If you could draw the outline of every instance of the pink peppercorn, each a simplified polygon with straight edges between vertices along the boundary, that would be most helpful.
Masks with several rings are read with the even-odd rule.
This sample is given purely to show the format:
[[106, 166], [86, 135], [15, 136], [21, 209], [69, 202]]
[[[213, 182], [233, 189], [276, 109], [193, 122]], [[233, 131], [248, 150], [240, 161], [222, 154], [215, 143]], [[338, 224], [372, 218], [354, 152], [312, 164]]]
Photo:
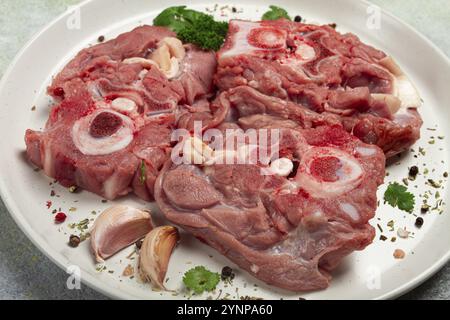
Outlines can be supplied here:
[[63, 223], [66, 219], [67, 217], [65, 213], [61, 212], [60, 212], [55, 215], [55, 223]]

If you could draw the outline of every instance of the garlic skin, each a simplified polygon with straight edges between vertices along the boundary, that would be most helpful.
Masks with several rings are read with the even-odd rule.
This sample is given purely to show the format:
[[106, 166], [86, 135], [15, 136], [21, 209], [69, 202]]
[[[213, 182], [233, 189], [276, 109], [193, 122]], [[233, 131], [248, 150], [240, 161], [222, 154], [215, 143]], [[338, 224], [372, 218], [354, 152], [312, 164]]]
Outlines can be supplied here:
[[174, 248], [177, 244], [179, 240], [179, 233], [177, 228], [172, 226], [162, 226], [154, 229], [149, 233], [148, 233], [143, 242], [140, 250], [139, 259], [139, 273], [144, 281], [150, 281], [154, 288], [165, 290], [164, 281], [166, 275], [171, 254]]
[[153, 229], [153, 223], [149, 212], [137, 209], [129, 206], [121, 205], [117, 205], [104, 210], [96, 220], [90, 233], [91, 247], [97, 262], [102, 262], [116, 253], [134, 243], [143, 237]]

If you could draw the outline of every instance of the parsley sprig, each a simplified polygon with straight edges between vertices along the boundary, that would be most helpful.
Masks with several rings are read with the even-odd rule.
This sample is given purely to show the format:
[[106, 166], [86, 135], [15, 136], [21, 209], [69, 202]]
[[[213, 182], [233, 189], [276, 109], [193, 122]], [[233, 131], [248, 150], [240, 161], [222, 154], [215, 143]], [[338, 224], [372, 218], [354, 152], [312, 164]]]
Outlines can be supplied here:
[[268, 7], [270, 8], [270, 10], [264, 13], [262, 17], [262, 20], [276, 20], [281, 18], [285, 18], [286, 19], [291, 20], [291, 19], [286, 10], [282, 8], [277, 6], [272, 5]]
[[153, 20], [154, 26], [164, 26], [169, 28], [177, 34], [178, 38], [184, 42], [196, 44], [201, 48], [207, 50], [218, 50], [224, 42], [228, 29], [228, 22], [215, 21], [212, 16], [204, 13], [186, 8], [186, 6], [174, 6], [164, 10]]
[[191, 269], [185, 273], [183, 278], [183, 282], [188, 289], [193, 291], [196, 294], [200, 294], [206, 291], [209, 292], [215, 289], [220, 280], [220, 276], [219, 273], [215, 273], [208, 270], [203, 266], [197, 266]]
[[407, 187], [403, 186], [396, 182], [390, 183], [384, 195], [384, 201], [393, 207], [397, 207], [401, 210], [408, 212], [412, 212], [414, 208], [415, 202], [415, 196], [411, 193], [407, 191]]

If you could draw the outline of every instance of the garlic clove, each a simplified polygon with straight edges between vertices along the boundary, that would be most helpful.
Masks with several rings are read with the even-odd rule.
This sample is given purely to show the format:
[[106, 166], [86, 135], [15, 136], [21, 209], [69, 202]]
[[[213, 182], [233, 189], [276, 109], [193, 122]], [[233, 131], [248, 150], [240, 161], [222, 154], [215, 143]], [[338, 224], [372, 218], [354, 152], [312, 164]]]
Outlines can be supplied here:
[[214, 152], [212, 148], [211, 148], [200, 139], [196, 137], [190, 137], [184, 142], [183, 149], [183, 159], [186, 164], [200, 164], [198, 165], [204, 164], [209, 160], [213, 158], [213, 154]]
[[177, 244], [179, 240], [179, 233], [177, 228], [172, 226], [162, 226], [154, 229], [148, 233], [143, 242], [140, 250], [139, 259], [139, 271], [141, 276], [144, 281], [150, 281], [155, 288], [166, 290], [164, 284], [165, 276], [167, 272], [169, 260], [174, 248]]
[[157, 63], [155, 61], [148, 59], [147, 59], [140, 57], [131, 57], [133, 58], [128, 58], [122, 61], [123, 63], [128, 64], [140, 64], [143, 68], [148, 69], [149, 69], [153, 66], [159, 67]]
[[290, 159], [286, 158], [280, 158], [275, 160], [270, 164], [270, 168], [273, 174], [278, 175], [283, 177], [287, 177], [292, 172], [294, 167], [293, 163]]
[[97, 218], [91, 231], [91, 246], [97, 262], [102, 262], [116, 253], [134, 243], [146, 235], [149, 231], [153, 229], [153, 225], [150, 213], [146, 211], [140, 210], [129, 206], [121, 205], [117, 205], [107, 209]]
[[186, 53], [185, 49], [182, 42], [178, 39], [173, 37], [166, 37], [160, 41], [160, 45], [166, 44], [168, 48], [171, 56], [181, 60], [185, 57]]
[[170, 70], [171, 66], [171, 58], [168, 46], [164, 44], [163, 44], [151, 54], [150, 59], [154, 61], [158, 64], [160, 69], [164, 72], [166, 72]]
[[164, 71], [164, 73], [168, 79], [170, 79], [174, 78], [178, 75], [180, 68], [178, 59], [174, 57], [173, 56], [170, 60], [170, 69], [166, 71]]

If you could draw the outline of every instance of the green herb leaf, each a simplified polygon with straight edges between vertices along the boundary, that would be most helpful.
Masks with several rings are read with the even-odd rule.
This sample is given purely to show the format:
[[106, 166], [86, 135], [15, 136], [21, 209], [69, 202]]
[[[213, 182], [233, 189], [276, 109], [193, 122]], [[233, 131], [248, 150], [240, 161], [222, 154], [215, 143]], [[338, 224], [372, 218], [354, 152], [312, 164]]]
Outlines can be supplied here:
[[195, 294], [200, 294], [205, 291], [209, 292], [215, 289], [220, 280], [220, 276], [219, 273], [215, 273], [208, 270], [202, 266], [198, 266], [191, 269], [185, 273], [183, 278], [183, 282], [188, 289], [194, 291]]
[[414, 208], [415, 200], [415, 196], [411, 193], [407, 191], [407, 187], [401, 185], [396, 182], [390, 184], [385, 192], [384, 196], [384, 200], [393, 207], [397, 207], [401, 210], [408, 212], [412, 212]]
[[282, 8], [277, 6], [272, 5], [268, 7], [271, 9], [262, 15], [262, 20], [276, 20], [281, 18], [285, 18], [286, 19], [291, 20], [291, 19], [286, 10]]
[[174, 7], [170, 7], [161, 12], [153, 21], [153, 24], [157, 26], [164, 26], [169, 28], [176, 33], [180, 40], [198, 45], [200, 48], [208, 50], [218, 50], [224, 42], [228, 29], [228, 22], [218, 22], [210, 15], [190, 9], [186, 9], [186, 6], [176, 6]]
[[146, 180], [146, 169], [145, 162], [143, 159], [141, 162], [140, 169], [139, 182], [143, 185], [145, 184]]

